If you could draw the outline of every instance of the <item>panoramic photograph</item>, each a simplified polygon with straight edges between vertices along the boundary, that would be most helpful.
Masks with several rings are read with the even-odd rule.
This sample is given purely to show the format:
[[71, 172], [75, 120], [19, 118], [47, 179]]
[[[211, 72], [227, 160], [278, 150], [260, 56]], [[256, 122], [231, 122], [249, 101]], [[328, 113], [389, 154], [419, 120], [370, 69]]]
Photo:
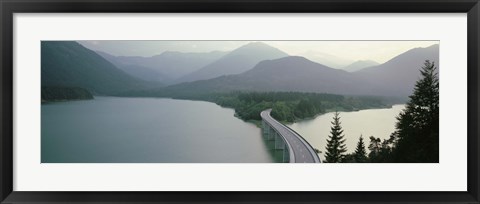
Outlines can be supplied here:
[[77, 41], [41, 41], [41, 163], [319, 163], [323, 165], [327, 163], [439, 163], [439, 41], [206, 41], [81, 40]]

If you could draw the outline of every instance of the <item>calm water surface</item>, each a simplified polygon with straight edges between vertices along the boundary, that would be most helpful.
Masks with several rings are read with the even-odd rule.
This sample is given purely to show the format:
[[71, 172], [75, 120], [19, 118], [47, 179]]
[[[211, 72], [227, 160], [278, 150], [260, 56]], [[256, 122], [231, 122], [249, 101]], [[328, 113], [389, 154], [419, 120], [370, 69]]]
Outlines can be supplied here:
[[[396, 117], [403, 109], [406, 105], [395, 105], [391, 108], [385, 109], [372, 109], [353, 112], [340, 112], [340, 119], [346, 140], [347, 153], [350, 153], [354, 151], [360, 135], [363, 135], [364, 140], [366, 147], [368, 147], [369, 141], [369, 137], [372, 136], [383, 139], [388, 139], [395, 128]], [[324, 154], [326, 145], [326, 141], [330, 133], [331, 123], [333, 119], [334, 113], [328, 113], [316, 117], [315, 119], [302, 121], [288, 125], [288, 126], [296, 131], [300, 134], [314, 147], [322, 151], [321, 158], [324, 159]]]
[[[209, 163], [213, 162], [230, 163], [244, 162], [249, 163], [261, 162], [266, 163], [278, 161], [281, 157], [281, 152], [272, 150], [274, 145], [262, 139], [261, 130], [251, 123], [247, 123], [235, 117], [232, 109], [223, 108], [215, 104], [207, 102], [156, 98], [134, 98], [96, 97], [95, 100], [66, 102], [42, 104], [42, 118], [41, 157], [43, 163], [112, 163], [135, 163], [156, 162], [179, 163]], [[341, 112], [340, 117], [346, 140], [347, 152], [353, 152], [360, 135], [363, 135], [367, 146], [371, 135], [382, 138], [388, 138], [394, 130], [397, 115], [403, 109], [405, 105], [396, 105], [388, 109], [373, 109], [354, 112]], [[301, 121], [288, 126], [302, 135], [311, 145], [325, 153], [326, 140], [329, 134], [333, 113], [328, 113], [309, 120]]]
[[268, 147], [262, 139], [261, 130], [251, 123], [247, 123], [235, 117], [232, 109], [223, 108], [215, 104], [207, 102], [154, 98], [132, 98], [96, 97], [95, 100], [52, 103], [41, 105], [41, 151], [42, 162], [47, 163], [60, 162], [75, 163], [79, 162], [86, 163], [108, 162], [125, 163], [164, 162], [178, 162], [182, 163], [193, 162], [246, 162], [250, 163], [259, 162], [274, 162]]

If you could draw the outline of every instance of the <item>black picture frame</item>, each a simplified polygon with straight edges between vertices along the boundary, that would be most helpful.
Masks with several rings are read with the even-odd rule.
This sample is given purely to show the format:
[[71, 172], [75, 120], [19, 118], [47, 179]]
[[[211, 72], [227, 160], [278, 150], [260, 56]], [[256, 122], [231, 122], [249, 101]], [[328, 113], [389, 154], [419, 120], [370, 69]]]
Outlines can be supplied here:
[[[478, 106], [479, 92], [479, 21], [480, 5], [478, 0], [335, 0], [183, 0], [63, 0], [0, 0], [1, 20], [0, 44], [1, 50], [0, 60], [1, 66], [0, 78], [1, 82], [1, 102], [0, 111], [1, 115], [0, 156], [0, 203], [48, 203], [59, 202], [112, 203], [138, 203], [142, 202], [165, 203], [320, 203], [370, 203], [387, 202], [410, 203], [479, 203], [479, 141], [478, 122], [479, 110]], [[13, 13], [60, 13], [127, 13], [164, 12], [168, 13], [211, 12], [253, 13], [257, 12], [276, 13], [305, 13], [309, 12], [352, 13], [468, 13], [468, 18], [468, 185], [468, 190], [464, 192], [23, 192], [13, 191], [13, 118], [13, 53]]]

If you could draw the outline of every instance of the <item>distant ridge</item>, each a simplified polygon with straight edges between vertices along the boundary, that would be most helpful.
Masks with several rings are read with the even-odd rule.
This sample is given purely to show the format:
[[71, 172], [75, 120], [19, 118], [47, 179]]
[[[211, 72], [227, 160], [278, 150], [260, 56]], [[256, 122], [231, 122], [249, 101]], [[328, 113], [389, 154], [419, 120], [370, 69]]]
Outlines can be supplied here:
[[344, 70], [350, 72], [354, 72], [362, 69], [365, 68], [379, 65], [379, 63], [371, 60], [358, 60], [349, 65], [342, 68]]
[[415, 82], [420, 78], [420, 70], [426, 60], [433, 61], [439, 68], [439, 45], [436, 44], [425, 48], [415, 48], [407, 51], [382, 64], [375, 66], [362, 69], [354, 73], [355, 75], [363, 80], [372, 82], [377, 86], [381, 86], [387, 88], [391, 93], [395, 93], [397, 95], [410, 95], [413, 90]]
[[86, 89], [94, 94], [113, 94], [127, 90], [143, 89], [148, 87], [145, 82], [129, 75], [93, 51], [88, 49], [76, 42], [72, 41], [41, 41], [41, 86], [70, 87], [78, 87]]
[[209, 79], [224, 75], [238, 74], [246, 71], [252, 68], [259, 62], [263, 60], [275, 59], [288, 56], [289, 55], [278, 49], [261, 42], [253, 42], [238, 48], [232, 51], [218, 60], [184, 77], [180, 78], [177, 82], [186, 82]]
[[300, 55], [314, 62], [333, 68], [340, 69], [350, 64], [354, 63], [354, 61], [349, 59], [344, 59], [344, 58], [325, 53], [311, 51], [307, 51]]
[[272, 60], [266, 60], [259, 63], [252, 69], [244, 73], [235, 75], [223, 76], [208, 80], [203, 80], [173, 85], [165, 88], [164, 91], [179, 94], [213, 93], [218, 92], [241, 91], [286, 91], [309, 92], [325, 93], [348, 94], [355, 95], [359, 93], [368, 94], [376, 94], [374, 88], [367, 83], [358, 79], [353, 75], [343, 70], [334, 69], [311, 61], [303, 57], [293, 56]]
[[[140, 89], [144, 96], [186, 95], [236, 91], [286, 91], [327, 93], [347, 95], [369, 95], [406, 97], [412, 93], [414, 84], [420, 77], [420, 70], [425, 60], [433, 61], [438, 67], [439, 63], [439, 44], [424, 48], [414, 48], [403, 53], [382, 64], [368, 67], [352, 72], [333, 68], [311, 61], [305, 57], [295, 56], [289, 56], [285, 53], [264, 43], [250, 43], [230, 52], [211, 63], [187, 76], [192, 79], [199, 76], [198, 80], [176, 84], [161, 88], [161, 84], [147, 82], [141, 79], [158, 76], [155, 71], [135, 63], [135, 60], [146, 61], [140, 57], [128, 57], [119, 59], [104, 53], [103, 57], [95, 52], [86, 48], [74, 41], [43, 41], [41, 45], [42, 53], [41, 58], [42, 86], [67, 87], [76, 87], [83, 88], [94, 94], [107, 95], [117, 95], [123, 93], [139, 93]], [[177, 52], [164, 52], [161, 56], [178, 56]], [[127, 65], [121, 60], [125, 60], [131, 64]], [[362, 62], [364, 67], [370, 62]], [[121, 70], [116, 66], [124, 66]]]
[[114, 56], [100, 51], [96, 51], [108, 60], [116, 65], [123, 70], [130, 74], [149, 81], [157, 81], [169, 84], [174, 80], [191, 73], [205, 66], [227, 54], [227, 52], [214, 51], [203, 53], [187, 53], [168, 51], [162, 53], [162, 54], [149, 57], [131, 56]]
[[222, 76], [207, 80], [203, 80], [173, 85], [157, 91], [173, 95], [192, 95], [206, 93], [226, 92], [235, 91], [290, 91], [307, 92], [328, 93], [348, 95], [369, 95], [384, 96], [405, 97], [412, 94], [414, 84], [420, 76], [420, 70], [425, 60], [435, 61], [438, 66], [438, 45], [425, 48], [415, 48], [401, 54], [389, 61], [383, 64], [363, 69], [359, 71], [351, 73], [344, 70], [334, 69], [311, 61], [303, 57], [293, 56], [270, 60], [263, 60], [251, 69], [243, 73], [239, 74]]

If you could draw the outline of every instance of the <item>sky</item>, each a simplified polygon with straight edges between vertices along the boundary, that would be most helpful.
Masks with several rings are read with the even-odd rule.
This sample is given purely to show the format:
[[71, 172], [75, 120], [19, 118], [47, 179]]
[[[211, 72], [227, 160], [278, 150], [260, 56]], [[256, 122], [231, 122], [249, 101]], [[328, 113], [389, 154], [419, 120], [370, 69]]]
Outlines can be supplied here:
[[[414, 48], [421, 47], [427, 47], [434, 44], [439, 44], [439, 41], [260, 41], [279, 49], [291, 55], [312, 55], [331, 56], [345, 63], [360, 60], [372, 60], [379, 63], [383, 63], [400, 54]], [[120, 56], [144, 56], [146, 57], [160, 54], [166, 51], [191, 52], [231, 51], [241, 46], [255, 41], [77, 41], [86, 47], [93, 50], [106, 52], [113, 55]]]

